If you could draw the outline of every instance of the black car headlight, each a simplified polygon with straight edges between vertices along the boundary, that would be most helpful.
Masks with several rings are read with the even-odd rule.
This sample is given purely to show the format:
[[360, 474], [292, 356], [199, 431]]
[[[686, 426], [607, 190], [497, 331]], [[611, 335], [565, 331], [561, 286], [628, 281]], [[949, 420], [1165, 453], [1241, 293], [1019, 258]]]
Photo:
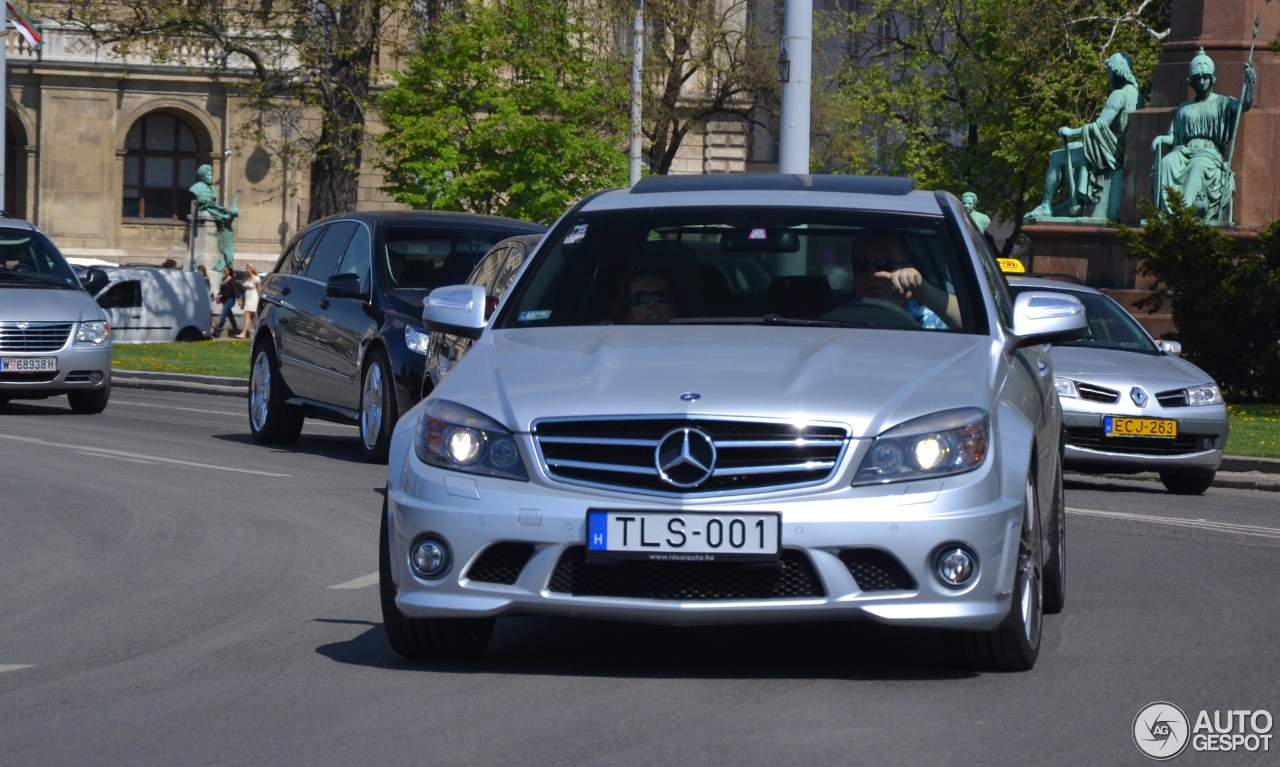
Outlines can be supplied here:
[[421, 414], [415, 441], [415, 454], [422, 462], [447, 470], [527, 481], [528, 476], [514, 438], [510, 431], [484, 414], [451, 401], [436, 399], [429, 402]]
[[881, 483], [954, 475], [972, 470], [981, 464], [988, 450], [990, 437], [988, 413], [976, 408], [962, 408], [928, 415], [895, 426], [874, 439], [854, 478], [853, 485]]
[[424, 355], [428, 353], [430, 334], [425, 329], [411, 325], [405, 325], [404, 331], [406, 347], [413, 352]]

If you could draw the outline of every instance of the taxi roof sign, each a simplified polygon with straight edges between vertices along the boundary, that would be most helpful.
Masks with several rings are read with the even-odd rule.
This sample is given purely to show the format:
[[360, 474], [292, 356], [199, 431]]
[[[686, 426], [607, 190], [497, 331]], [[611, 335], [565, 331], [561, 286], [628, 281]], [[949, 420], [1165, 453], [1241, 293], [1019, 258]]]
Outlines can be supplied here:
[[1020, 260], [1013, 258], [998, 258], [999, 267], [1003, 273], [1010, 274], [1023, 274], [1026, 270]]

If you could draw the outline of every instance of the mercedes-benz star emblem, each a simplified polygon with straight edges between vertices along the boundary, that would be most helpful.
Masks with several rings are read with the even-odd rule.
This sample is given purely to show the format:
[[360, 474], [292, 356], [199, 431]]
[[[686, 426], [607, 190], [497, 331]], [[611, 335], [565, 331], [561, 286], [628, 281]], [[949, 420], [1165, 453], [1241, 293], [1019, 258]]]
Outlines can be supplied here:
[[1148, 395], [1141, 387], [1135, 386], [1131, 389], [1130, 395], [1135, 405], [1139, 407], [1145, 407], [1148, 401]]
[[655, 465], [662, 480], [670, 485], [684, 489], [697, 487], [711, 477], [714, 471], [716, 459], [716, 449], [712, 437], [697, 428], [682, 427], [672, 430], [662, 437], [655, 451]]

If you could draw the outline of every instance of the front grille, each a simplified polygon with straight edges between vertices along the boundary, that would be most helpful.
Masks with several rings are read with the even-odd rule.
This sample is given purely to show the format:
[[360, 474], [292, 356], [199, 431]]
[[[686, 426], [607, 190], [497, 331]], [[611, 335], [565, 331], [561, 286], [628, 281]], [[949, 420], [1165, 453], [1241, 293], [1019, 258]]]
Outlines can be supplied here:
[[1186, 389], [1178, 389], [1157, 393], [1156, 396], [1157, 400], [1164, 408], [1179, 407], [1185, 407], [1189, 404]]
[[1103, 387], [1088, 383], [1075, 382], [1077, 392], [1080, 398], [1086, 400], [1107, 403], [1114, 403], [1118, 401], [1119, 397], [1119, 392]]
[[500, 542], [487, 548], [476, 559], [466, 573], [467, 578], [474, 581], [508, 585], [514, 585], [524, 567], [535, 552], [532, 544], [517, 542]]
[[1068, 445], [1113, 453], [1141, 455], [1179, 455], [1203, 451], [1199, 444], [1201, 440], [1212, 435], [1203, 435], [1181, 432], [1174, 438], [1136, 437], [1105, 437], [1101, 427], [1085, 427], [1073, 426], [1066, 429]]
[[[65, 322], [37, 322], [21, 323], [14, 321], [0, 322], [0, 352], [54, 352], [64, 347], [70, 334], [73, 323]], [[27, 327], [19, 327], [20, 324]]]
[[863, 592], [916, 589], [916, 583], [899, 560], [887, 552], [877, 549], [846, 549], [839, 552], [839, 558], [845, 565]]
[[[849, 442], [846, 428], [834, 425], [797, 425], [788, 422], [726, 420], [672, 417], [540, 421], [534, 424], [534, 437], [543, 462], [551, 478], [575, 484], [656, 494], [724, 494], [820, 484], [831, 478]], [[713, 475], [691, 487], [677, 487], [664, 481], [657, 468], [657, 449], [661, 440], [672, 431], [687, 428], [696, 429], [711, 437], [716, 453]]]
[[6, 372], [0, 373], [0, 382], [7, 383], [25, 383], [29, 384], [42, 383], [49, 383], [54, 381], [58, 375], [56, 371], [40, 371], [36, 372]]
[[573, 546], [562, 554], [549, 583], [549, 591], [580, 596], [614, 597], [672, 601], [696, 601], [815, 598], [824, 596], [825, 592], [808, 558], [797, 550], [784, 550], [777, 563], [701, 562], [686, 562], [627, 560], [588, 563], [585, 558], [585, 546]]

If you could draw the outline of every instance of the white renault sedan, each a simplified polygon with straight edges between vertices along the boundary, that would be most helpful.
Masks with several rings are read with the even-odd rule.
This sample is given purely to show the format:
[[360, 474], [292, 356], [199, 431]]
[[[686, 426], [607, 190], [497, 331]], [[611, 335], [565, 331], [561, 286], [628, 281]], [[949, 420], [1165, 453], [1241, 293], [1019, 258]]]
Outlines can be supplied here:
[[1058, 293], [1009, 294], [996, 260], [954, 196], [915, 189], [909, 179], [780, 175], [649, 177], [631, 188], [600, 193], [579, 202], [554, 225], [491, 320], [482, 286], [437, 287], [423, 309], [428, 330], [476, 338], [473, 347], [436, 389], [398, 422], [392, 441], [380, 540], [381, 599], [386, 633], [394, 650], [407, 658], [459, 658], [480, 653], [501, 616], [558, 615], [682, 625], [841, 620], [959, 630], [982, 668], [1029, 669], [1039, 656], [1043, 613], [1061, 611], [1065, 598], [1065, 521], [1062, 486], [1062, 416], [1045, 343], [1080, 337], [1086, 327], [1080, 301]]

